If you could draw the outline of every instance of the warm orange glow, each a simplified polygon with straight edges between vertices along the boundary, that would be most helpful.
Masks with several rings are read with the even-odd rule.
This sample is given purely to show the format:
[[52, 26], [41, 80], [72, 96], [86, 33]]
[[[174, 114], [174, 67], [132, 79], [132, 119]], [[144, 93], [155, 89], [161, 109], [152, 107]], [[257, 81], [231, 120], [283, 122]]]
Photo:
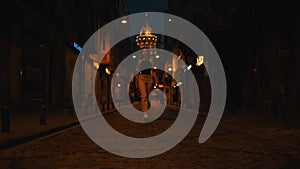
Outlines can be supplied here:
[[105, 68], [105, 72], [109, 75], [111, 74], [111, 71], [107, 68]]
[[140, 32], [140, 35], [152, 35], [152, 34], [151, 31], [152, 33], [152, 28], [150, 27], [148, 23], [146, 23], [145, 26], [143, 26]]
[[148, 23], [146, 23], [145, 26], [142, 27], [140, 33], [136, 38], [136, 42], [137, 44], [141, 49], [146, 47], [147, 48], [156, 48], [157, 36], [153, 34], [152, 35], [152, 30]]
[[93, 64], [96, 69], [99, 69], [99, 63], [95, 62]]
[[204, 60], [204, 56], [199, 56], [197, 57], [196, 66], [201, 66], [203, 64]]

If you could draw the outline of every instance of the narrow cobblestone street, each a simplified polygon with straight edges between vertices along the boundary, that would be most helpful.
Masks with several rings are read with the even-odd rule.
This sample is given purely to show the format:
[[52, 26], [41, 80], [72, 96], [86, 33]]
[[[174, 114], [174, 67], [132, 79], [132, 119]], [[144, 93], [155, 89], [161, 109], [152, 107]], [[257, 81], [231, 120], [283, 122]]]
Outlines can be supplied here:
[[[178, 145], [166, 153], [154, 157], [141, 159], [133, 159], [116, 156], [102, 149], [92, 142], [79, 125], [22, 145], [5, 150], [0, 153], [0, 163], [1, 169], [29, 169], [37, 168], [50, 169], [99, 168], [103, 169], [116, 168], [220, 168], [300, 168], [300, 130], [278, 130], [280, 129], [247, 128], [243, 120], [243, 115], [225, 115], [216, 131], [210, 139], [203, 144], [198, 144], [198, 139], [201, 128], [205, 119], [205, 115], [199, 115], [194, 127], [184, 140]], [[147, 137], [158, 134], [168, 128], [172, 123], [176, 117], [176, 112], [168, 110], [158, 119], [152, 123], [144, 124], [129, 123], [117, 113], [108, 114], [105, 118], [116, 129], [120, 132], [130, 136], [139, 137]]]
[[0, 169], [253, 169], [300, 169], [300, 21], [300, 1], [248, 0], [142, 0], [9, 0], [1, 2], [0, 55]]

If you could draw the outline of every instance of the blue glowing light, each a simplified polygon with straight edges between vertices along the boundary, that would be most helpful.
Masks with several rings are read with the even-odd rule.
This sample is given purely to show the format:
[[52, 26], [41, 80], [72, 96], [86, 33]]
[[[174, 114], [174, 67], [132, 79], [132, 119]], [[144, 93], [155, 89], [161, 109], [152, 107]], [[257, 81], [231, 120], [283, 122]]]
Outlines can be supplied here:
[[82, 50], [82, 49], [75, 41], [73, 44], [73, 47], [77, 49], [77, 50], [81, 52]]

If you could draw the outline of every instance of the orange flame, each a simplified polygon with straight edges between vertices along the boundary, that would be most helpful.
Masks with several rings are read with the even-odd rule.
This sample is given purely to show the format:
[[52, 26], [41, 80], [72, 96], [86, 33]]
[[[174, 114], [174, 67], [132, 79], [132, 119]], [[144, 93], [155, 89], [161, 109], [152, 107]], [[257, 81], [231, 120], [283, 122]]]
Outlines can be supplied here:
[[146, 23], [145, 26], [143, 26], [140, 32], [140, 35], [152, 35], [151, 31], [152, 33], [152, 30], [148, 23]]

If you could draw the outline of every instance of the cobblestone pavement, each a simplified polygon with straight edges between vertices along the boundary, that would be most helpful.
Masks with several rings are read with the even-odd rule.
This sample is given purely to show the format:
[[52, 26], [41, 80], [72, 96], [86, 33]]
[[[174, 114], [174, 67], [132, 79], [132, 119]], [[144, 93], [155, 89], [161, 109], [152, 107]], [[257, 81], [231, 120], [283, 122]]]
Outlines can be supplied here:
[[[300, 130], [280, 130], [273, 128], [269, 129], [245, 125], [245, 117], [239, 116], [225, 115], [215, 133], [207, 142], [200, 144], [197, 142], [201, 128], [206, 117], [200, 114], [194, 127], [185, 139], [177, 146], [165, 153], [154, 157], [142, 159], [133, 159], [116, 156], [102, 149], [92, 142], [79, 126], [74, 127], [28, 143], [2, 151], [0, 153], [0, 168], [3, 169], [57, 169], [80, 169], [99, 168], [103, 169], [120, 168], [169, 168], [178, 168], [182, 169], [189, 168], [300, 168]], [[117, 130], [127, 135], [137, 137], [146, 137], [160, 133], [169, 127], [176, 117], [176, 112], [172, 111], [166, 111], [160, 118], [153, 122], [148, 124], [142, 124], [130, 123], [117, 113], [113, 113], [106, 116], [107, 121]]]

